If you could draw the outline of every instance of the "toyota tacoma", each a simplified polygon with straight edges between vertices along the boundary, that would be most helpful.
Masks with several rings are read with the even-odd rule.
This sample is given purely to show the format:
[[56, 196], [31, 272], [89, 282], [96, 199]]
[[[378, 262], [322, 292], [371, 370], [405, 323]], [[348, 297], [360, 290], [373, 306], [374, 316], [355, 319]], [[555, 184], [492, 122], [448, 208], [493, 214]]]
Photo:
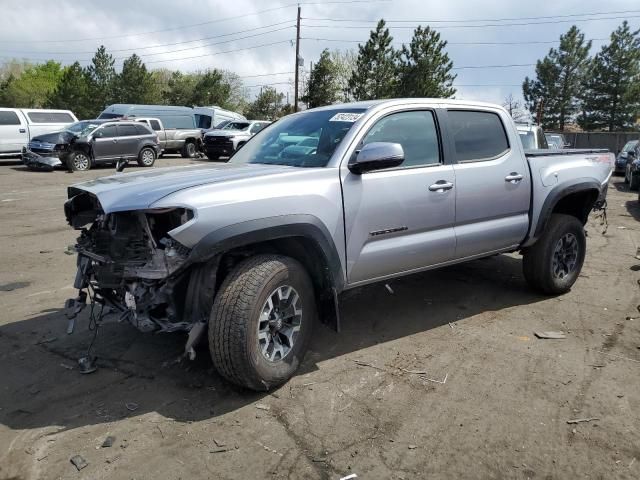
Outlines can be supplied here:
[[[81, 298], [89, 297], [114, 309], [141, 331], [187, 331], [185, 353], [193, 358], [195, 344], [207, 338], [214, 367], [228, 381], [254, 390], [268, 390], [292, 377], [302, 360], [317, 318], [340, 332], [338, 298], [344, 290], [417, 272], [507, 252], [522, 253], [524, 278], [535, 290], [552, 295], [567, 293], [579, 276], [586, 252], [585, 223], [592, 208], [603, 205], [614, 157], [605, 150], [524, 150], [515, 125], [505, 109], [491, 104], [440, 99], [395, 99], [323, 107], [287, 116], [256, 134], [227, 164], [165, 168], [108, 177], [69, 187], [65, 211], [68, 223], [80, 232], [77, 242], [78, 268], [75, 284]], [[313, 148], [289, 148], [306, 140]]]

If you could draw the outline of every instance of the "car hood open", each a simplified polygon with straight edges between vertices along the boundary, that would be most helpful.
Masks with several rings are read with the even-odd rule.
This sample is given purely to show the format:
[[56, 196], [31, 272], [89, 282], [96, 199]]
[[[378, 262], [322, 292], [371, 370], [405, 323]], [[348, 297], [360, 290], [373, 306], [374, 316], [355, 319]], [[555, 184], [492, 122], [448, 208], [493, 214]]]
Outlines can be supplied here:
[[156, 168], [152, 170], [132, 173], [122, 173], [71, 186], [67, 189], [69, 199], [83, 192], [88, 192], [96, 196], [104, 213], [151, 208], [155, 202], [170, 194], [188, 188], [208, 184], [239, 180], [277, 174], [289, 171], [294, 167], [275, 165], [247, 164], [223, 164], [215, 165]]

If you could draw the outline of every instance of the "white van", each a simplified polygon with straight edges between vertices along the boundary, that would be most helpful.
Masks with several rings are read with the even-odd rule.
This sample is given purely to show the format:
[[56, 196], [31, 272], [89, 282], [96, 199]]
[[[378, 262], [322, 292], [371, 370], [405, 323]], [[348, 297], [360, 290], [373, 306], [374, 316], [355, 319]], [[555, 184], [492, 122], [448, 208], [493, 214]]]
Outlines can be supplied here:
[[218, 128], [221, 123], [225, 121], [246, 120], [244, 116], [235, 112], [223, 109], [217, 106], [211, 106], [207, 107], [193, 107], [197, 127], [203, 129], [208, 130], [214, 128]]
[[13, 156], [20, 155], [23, 147], [27, 146], [28, 143], [32, 137], [51, 132], [62, 130], [71, 124], [78, 121], [76, 117], [71, 111], [67, 110], [29, 109], [0, 108], [0, 157]]

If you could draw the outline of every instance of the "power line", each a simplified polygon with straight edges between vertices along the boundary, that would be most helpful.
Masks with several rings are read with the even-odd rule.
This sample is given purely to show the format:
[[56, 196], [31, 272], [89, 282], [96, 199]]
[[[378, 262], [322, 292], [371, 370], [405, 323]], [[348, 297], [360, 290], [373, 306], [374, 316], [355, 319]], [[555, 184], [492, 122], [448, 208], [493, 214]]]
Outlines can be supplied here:
[[[605, 17], [598, 18], [565, 20], [535, 22], [509, 23], [480, 24], [478, 25], [447, 25], [437, 26], [438, 29], [454, 29], [459, 28], [463, 29], [470, 28], [509, 27], [518, 26], [527, 26], [549, 24], [572, 23], [587, 22], [605, 20], [640, 18], [640, 15], [633, 15], [629, 16]], [[337, 27], [333, 25], [315, 25], [303, 24], [304, 27], [311, 28], [323, 28], [372, 29], [371, 26], [363, 25], [341, 25]], [[420, 25], [411, 26], [399, 25], [390, 25], [387, 27], [396, 29], [405, 28], [413, 29]]]
[[[213, 36], [204, 37], [196, 39], [170, 43], [122, 49], [109, 49], [110, 52], [115, 52], [134, 51], [171, 46], [179, 45], [196, 42], [231, 36], [238, 34], [246, 33], [267, 28], [278, 26], [292, 22], [292, 20], [287, 20], [285, 21], [259, 27], [232, 32]], [[28, 51], [21, 51], [8, 50], [1, 53], [28, 53], [47, 55], [88, 54], [92, 54], [96, 51], [78, 51], [56, 52]], [[271, 33], [269, 32], [263, 32], [261, 34]]]
[[466, 66], [452, 67], [451, 70], [474, 69], [500, 68], [524, 67], [528, 67], [537, 65], [534, 63], [527, 63], [525, 64], [514, 64], [492, 65], [486, 65]]
[[[447, 41], [447, 46], [479, 46], [520, 45], [547, 44], [553, 44], [558, 43], [561, 41], [560, 40], [540, 41], [524, 41], [502, 42], [451, 42]], [[322, 38], [310, 37], [301, 37], [301, 40], [307, 40], [333, 42], [354, 43], [364, 44], [369, 40], [355, 40]], [[589, 39], [585, 39], [585, 41], [604, 41], [609, 40], [606, 38], [593, 38]], [[398, 41], [393, 43], [399, 43]]]
[[[524, 20], [554, 19], [559, 18], [565, 18], [589, 16], [610, 15], [634, 13], [640, 13], [640, 10], [624, 10], [622, 11], [594, 12], [588, 13], [546, 16], [526, 17], [495, 18], [487, 19], [446, 20], [437, 20], [433, 19], [427, 20], [408, 20], [404, 19], [398, 20], [385, 20], [386, 23], [466, 23], [489, 22]], [[362, 23], [376, 22], [379, 20], [361, 20], [345, 19], [327, 18], [301, 17], [306, 20], [341, 22]]]
[[127, 38], [179, 30], [217, 23], [259, 15], [270, 12], [280, 10], [299, 5], [336, 4], [350, 4], [363, 3], [386, 2], [391, 0], [341, 0], [336, 1], [308, 2], [299, 2], [286, 4], [278, 7], [274, 7], [257, 11], [249, 12], [243, 14], [192, 24], [188, 24], [170, 28], [151, 31], [129, 34], [98, 37], [75, 39], [53, 40], [2, 40], [0, 43], [65, 43], [112, 39], [123, 38]]

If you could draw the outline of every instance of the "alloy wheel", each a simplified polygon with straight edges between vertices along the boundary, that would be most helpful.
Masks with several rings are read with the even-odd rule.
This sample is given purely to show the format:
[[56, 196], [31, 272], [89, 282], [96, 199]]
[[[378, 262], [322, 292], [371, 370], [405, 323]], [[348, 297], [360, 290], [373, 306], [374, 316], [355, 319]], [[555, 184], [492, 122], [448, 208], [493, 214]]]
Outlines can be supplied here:
[[563, 279], [570, 274], [575, 271], [578, 259], [578, 242], [576, 236], [572, 233], [567, 233], [561, 237], [556, 244], [552, 259], [552, 271], [555, 278]]
[[292, 350], [300, 330], [303, 312], [300, 305], [301, 301], [299, 294], [292, 286], [284, 285], [274, 290], [267, 298], [261, 310], [258, 325], [258, 336], [259, 350], [268, 361], [275, 362], [284, 359]]
[[76, 170], [87, 170], [89, 167], [89, 158], [84, 154], [79, 153], [81, 154], [76, 154], [73, 159], [73, 165]]

